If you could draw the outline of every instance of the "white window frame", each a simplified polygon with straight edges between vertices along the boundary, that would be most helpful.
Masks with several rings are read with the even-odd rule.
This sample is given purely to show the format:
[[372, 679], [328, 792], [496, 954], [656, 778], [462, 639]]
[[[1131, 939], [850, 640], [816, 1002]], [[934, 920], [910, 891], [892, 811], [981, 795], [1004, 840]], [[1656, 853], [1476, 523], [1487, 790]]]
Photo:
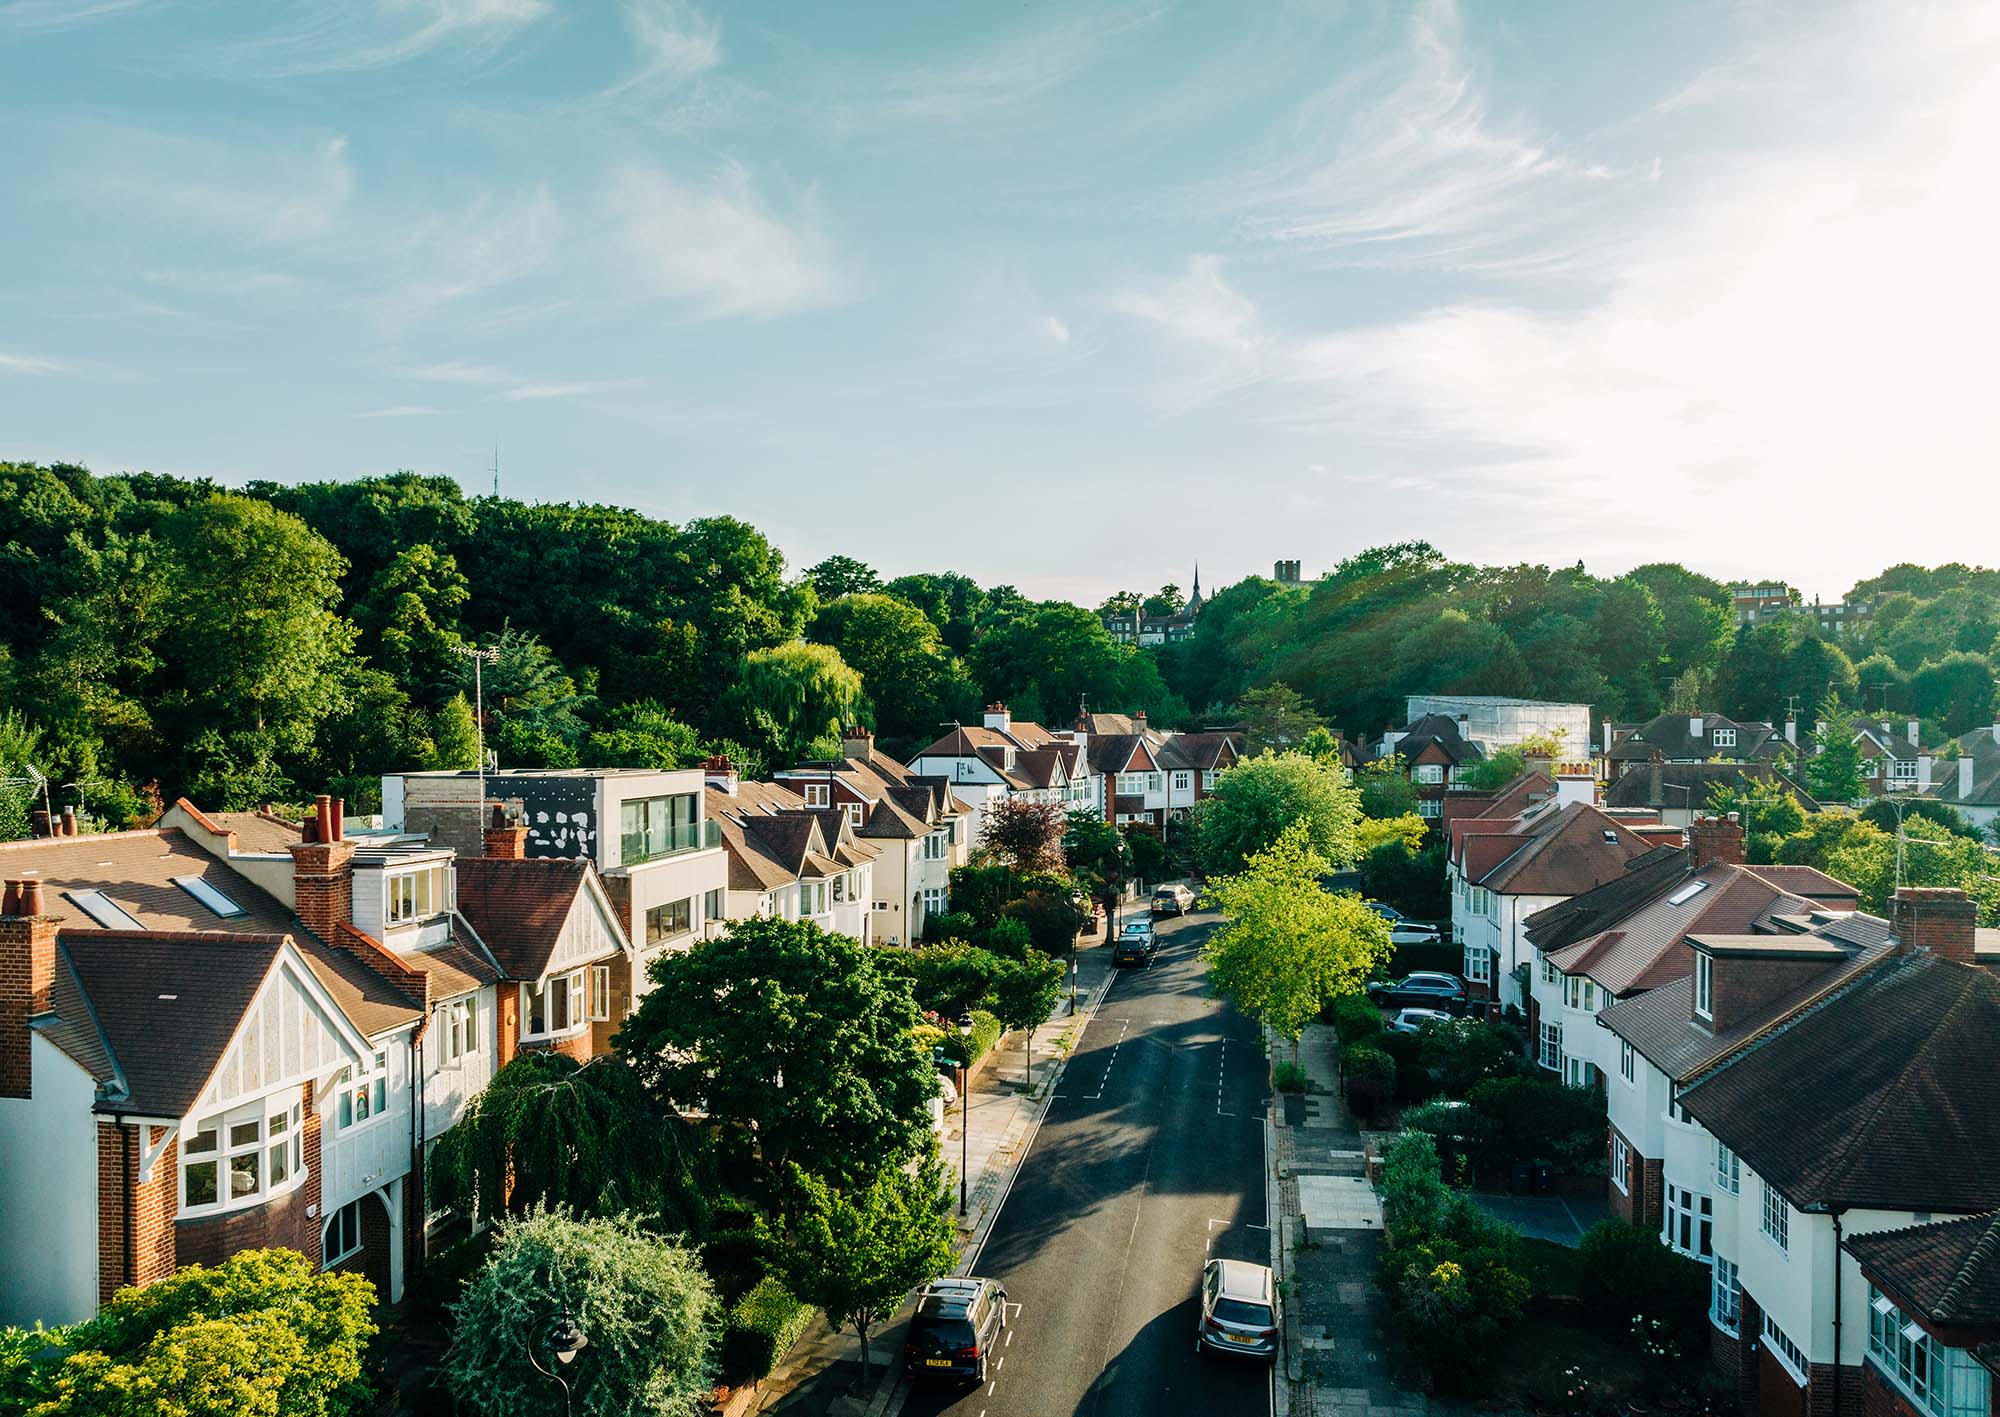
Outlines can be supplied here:
[[478, 1051], [478, 1020], [477, 995], [440, 1004], [436, 1009], [437, 1065], [442, 1068], [461, 1065], [467, 1059], [476, 1056]]
[[1619, 1042], [1619, 1070], [1622, 1081], [1629, 1086], [1636, 1086], [1636, 1050], [1629, 1042], [1621, 1038]]
[[1590, 1087], [1593, 1083], [1594, 1065], [1584, 1059], [1565, 1054], [1563, 1061], [1563, 1079], [1566, 1086], [1579, 1088]]
[[[523, 982], [520, 986], [520, 1038], [523, 1043], [572, 1037], [588, 1028], [587, 983], [585, 969], [579, 967], [545, 976], [539, 981]], [[553, 1025], [556, 986], [560, 983], [565, 1016], [564, 1026], [534, 1031], [536, 998], [546, 995], [549, 1004], [544, 1022]]]
[[1786, 1372], [1802, 1387], [1808, 1386], [1806, 1355], [1774, 1321], [1767, 1310], [1763, 1316], [1765, 1348]]
[[588, 995], [588, 1015], [591, 1022], [607, 1022], [611, 1019], [610, 1007], [611, 985], [609, 964], [592, 964], [589, 968]]
[[1204, 790], [1211, 790], [1215, 787], [1219, 773], [1215, 770], [1203, 770], [1201, 774], [1201, 785]]
[[[695, 899], [691, 896], [663, 902], [647, 908], [641, 915], [641, 928], [643, 947], [652, 948], [692, 934], [697, 927]], [[670, 922], [675, 907], [685, 907], [685, 921], [679, 925], [664, 929], [657, 935], [653, 934], [654, 915], [659, 912], [670, 912], [661, 919]]]
[[831, 784], [823, 781], [802, 783], [802, 796], [807, 807], [814, 808], [827, 808], [830, 804]]
[[1982, 1417], [1990, 1411], [1991, 1376], [1964, 1350], [1943, 1345], [1922, 1329], [1872, 1283], [1868, 1286], [1869, 1320], [1867, 1359], [1884, 1379], [1901, 1392], [1916, 1410], [1938, 1417]]
[[1556, 984], [1561, 977], [1560, 971], [1553, 964], [1549, 957], [1545, 955], [1540, 959], [1540, 971], [1542, 982], [1549, 984]]
[[411, 923], [446, 913], [450, 908], [445, 871], [441, 865], [434, 863], [386, 874], [384, 880], [385, 920], [391, 925]]
[[1629, 1194], [1630, 1148], [1623, 1136], [1613, 1132], [1610, 1170], [1611, 1182], [1617, 1186], [1621, 1193]]
[[1148, 793], [1158, 792], [1162, 789], [1163, 776], [1160, 772], [1154, 771], [1146, 773], [1146, 789]]
[[1737, 730], [1730, 728], [1718, 728], [1712, 731], [1711, 740], [1715, 747], [1735, 747], [1737, 743]]
[[1564, 1003], [1569, 1008], [1595, 1014], [1597, 1001], [1597, 987], [1594, 981], [1585, 976], [1566, 974], [1564, 978]]
[[1693, 1011], [1697, 1017], [1712, 1021], [1713, 1015], [1713, 959], [1707, 952], [1696, 950], [1694, 960]]
[[343, 1068], [336, 1081], [335, 1113], [337, 1130], [344, 1133], [373, 1125], [387, 1114], [387, 1091], [388, 1069], [386, 1050], [374, 1053], [373, 1067], [356, 1082], [350, 1068]]
[[1172, 791], [1179, 793], [1191, 792], [1193, 785], [1192, 771], [1177, 770], [1172, 773]]
[[1562, 1026], [1558, 1023], [1544, 1022], [1540, 1026], [1540, 1033], [1538, 1041], [1538, 1062], [1541, 1067], [1553, 1071], [1560, 1069], [1562, 1057]]
[[922, 859], [926, 861], [936, 861], [946, 859], [950, 845], [948, 834], [942, 830], [933, 830], [922, 839]]
[[1898, 781], [1915, 781], [1918, 775], [1918, 763], [1909, 760], [1899, 759], [1892, 764], [1892, 779]]
[[1493, 953], [1484, 945], [1469, 945], [1465, 948], [1463, 965], [1467, 982], [1491, 983]]
[[1741, 1185], [1741, 1162], [1736, 1153], [1718, 1140], [1716, 1144], [1716, 1164], [1717, 1182], [1720, 1189], [1732, 1195], [1740, 1195]]
[[1418, 816], [1429, 818], [1440, 818], [1442, 814], [1442, 803], [1436, 798], [1422, 798], [1416, 803]]
[[1661, 1239], [1668, 1248], [1689, 1258], [1707, 1260], [1713, 1257], [1713, 1198], [1705, 1194], [1684, 1189], [1669, 1181], [1665, 1186]]
[[863, 804], [856, 802], [842, 803], [842, 808], [850, 825], [858, 830], [864, 825]]
[[1414, 780], [1423, 785], [1441, 785], [1444, 781], [1444, 769], [1442, 765], [1434, 764], [1419, 764], [1414, 770]]
[[1712, 1275], [1711, 1320], [1717, 1328], [1732, 1336], [1737, 1336], [1741, 1314], [1741, 1294], [1739, 1269], [1736, 1264], [1717, 1255], [1712, 1260]]
[[[178, 1213], [184, 1217], [223, 1213], [265, 1203], [296, 1188], [305, 1178], [303, 1151], [304, 1120], [302, 1103], [296, 1086], [240, 1104], [183, 1127], [179, 1161]], [[190, 1200], [190, 1174], [212, 1166], [215, 1200], [201, 1204]], [[237, 1194], [231, 1180], [237, 1158], [252, 1158], [256, 1178], [253, 1187]], [[192, 1150], [194, 1143], [212, 1129], [215, 1139], [207, 1149]], [[254, 1134], [236, 1141], [236, 1133], [247, 1126]], [[281, 1165], [287, 1174], [273, 1181], [273, 1174]]]
[[1760, 1179], [1761, 1192], [1760, 1231], [1780, 1253], [1789, 1255], [1789, 1202], [1769, 1182]]
[[[359, 1209], [362, 1201], [358, 1198], [329, 1212], [323, 1227], [322, 1242], [323, 1246], [322, 1269], [329, 1269], [359, 1253], [363, 1247], [359, 1225]], [[336, 1251], [333, 1240], [337, 1228], [346, 1232], [341, 1238], [350, 1242]]]

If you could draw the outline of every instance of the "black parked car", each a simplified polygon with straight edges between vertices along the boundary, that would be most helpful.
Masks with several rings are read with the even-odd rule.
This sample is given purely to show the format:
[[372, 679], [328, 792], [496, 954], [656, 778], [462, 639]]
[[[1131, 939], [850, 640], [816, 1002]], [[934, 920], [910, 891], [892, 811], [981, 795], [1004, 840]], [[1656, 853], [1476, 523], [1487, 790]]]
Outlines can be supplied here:
[[1367, 996], [1379, 1006], [1399, 1009], [1411, 1007], [1439, 1009], [1456, 1015], [1463, 1013], [1467, 997], [1463, 982], [1456, 976], [1439, 972], [1416, 972], [1396, 981], [1376, 981], [1367, 985]]
[[913, 1377], [949, 1377], [985, 1383], [990, 1359], [1005, 1324], [1006, 1291], [994, 1281], [972, 1277], [939, 1279], [928, 1285], [919, 1297], [904, 1348], [906, 1371]]

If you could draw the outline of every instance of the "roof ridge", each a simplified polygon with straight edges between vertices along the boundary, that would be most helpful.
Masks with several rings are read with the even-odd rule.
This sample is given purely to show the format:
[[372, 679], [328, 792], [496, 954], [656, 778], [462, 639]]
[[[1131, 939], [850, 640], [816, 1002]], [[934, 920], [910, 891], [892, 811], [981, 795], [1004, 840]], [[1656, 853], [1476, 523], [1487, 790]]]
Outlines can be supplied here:
[[[1835, 1164], [1827, 1170], [1823, 1188], [1830, 1193], [1836, 1184], [1844, 1179], [1853, 1166], [1857, 1147], [1889, 1105], [1892, 1097], [1920, 1062], [1928, 1060], [1939, 1046], [1948, 1026], [1969, 1010], [1976, 993], [1977, 978], [1968, 977], [1961, 985], [1958, 995], [1926, 1035], [1921, 1045], [1906, 1058], [1890, 1080], [1881, 1088], [1866, 1116], [1857, 1124], [1846, 1128], [1844, 1140], [1837, 1146]], [[1925, 956], [1898, 956], [1913, 962]]]
[[1988, 1224], [1952, 1277], [1933, 1309], [1931, 1316], [1935, 1321], [1946, 1321], [1951, 1315], [1957, 1300], [1974, 1278], [1976, 1269], [2000, 1257], [2000, 1211], [1987, 1212]]
[[85, 928], [64, 925], [58, 927], [58, 936], [78, 940], [131, 940], [149, 943], [157, 942], [186, 941], [251, 945], [280, 945], [296, 937], [289, 933], [224, 931], [218, 930], [164, 930], [116, 928]]
[[45, 846], [78, 844], [125, 838], [179, 836], [185, 835], [176, 827], [148, 826], [116, 832], [93, 833], [59, 837], [55, 836], [30, 837], [12, 841], [0, 842], [0, 851], [31, 849]]

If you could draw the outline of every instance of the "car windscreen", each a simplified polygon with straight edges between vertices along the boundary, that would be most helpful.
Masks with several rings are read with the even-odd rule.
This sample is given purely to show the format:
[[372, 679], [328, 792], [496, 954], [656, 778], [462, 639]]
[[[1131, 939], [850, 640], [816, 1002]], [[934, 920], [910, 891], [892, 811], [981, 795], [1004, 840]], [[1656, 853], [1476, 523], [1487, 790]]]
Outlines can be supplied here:
[[1267, 1306], [1228, 1298], [1219, 1298], [1214, 1305], [1213, 1315], [1218, 1321], [1244, 1327], [1273, 1327], [1271, 1310]]
[[962, 1319], [936, 1319], [924, 1320], [920, 1318], [917, 1324], [915, 1341], [920, 1351], [931, 1353], [953, 1353], [975, 1346], [976, 1338], [970, 1322]]

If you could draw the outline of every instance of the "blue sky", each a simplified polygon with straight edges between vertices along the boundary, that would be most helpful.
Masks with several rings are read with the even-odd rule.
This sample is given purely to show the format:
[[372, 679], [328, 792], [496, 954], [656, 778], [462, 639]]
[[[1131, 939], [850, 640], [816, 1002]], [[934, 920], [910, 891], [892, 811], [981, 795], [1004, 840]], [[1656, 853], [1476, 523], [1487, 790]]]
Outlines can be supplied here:
[[1889, 561], [1991, 560], [2000, 496], [1995, 171], [2000, 169], [2000, 12], [1981, 4], [1538, 6], [1097, 3], [683, 3], [679, 0], [0, 0], [0, 455], [239, 480], [350, 477], [408, 467], [484, 486], [495, 440], [511, 495], [620, 502], [675, 520], [726, 511], [759, 524], [800, 564], [843, 550], [891, 572], [945, 568], [1076, 598], [1179, 580], [1197, 556], [1212, 587], [1295, 556], [1313, 573], [1363, 545], [1420, 536], [1465, 559], [1586, 563], [1603, 572], [1670, 557], [1722, 575], [1779, 575], [1830, 598]]

